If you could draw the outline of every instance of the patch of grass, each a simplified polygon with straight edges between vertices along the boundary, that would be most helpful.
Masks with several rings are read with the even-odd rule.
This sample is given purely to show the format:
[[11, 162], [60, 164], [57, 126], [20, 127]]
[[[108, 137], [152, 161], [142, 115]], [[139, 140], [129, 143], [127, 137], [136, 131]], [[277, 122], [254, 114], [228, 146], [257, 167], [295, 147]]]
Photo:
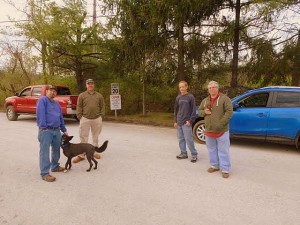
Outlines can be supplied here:
[[174, 122], [173, 117], [173, 113], [153, 112], [149, 112], [151, 113], [147, 113], [147, 115], [143, 116], [142, 114], [128, 115], [117, 115], [117, 119], [114, 115], [105, 115], [105, 116], [104, 120], [109, 121], [121, 122], [139, 124], [149, 125], [156, 126], [173, 127]]

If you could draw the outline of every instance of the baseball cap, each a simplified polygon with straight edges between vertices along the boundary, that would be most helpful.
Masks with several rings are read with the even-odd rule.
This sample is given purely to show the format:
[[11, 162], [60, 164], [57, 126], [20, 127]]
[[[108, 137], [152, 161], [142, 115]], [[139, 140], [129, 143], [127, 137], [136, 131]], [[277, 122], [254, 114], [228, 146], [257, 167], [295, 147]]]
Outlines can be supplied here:
[[88, 79], [87, 78], [86, 83], [94, 83], [94, 80], [92, 79]]
[[52, 90], [50, 89], [57, 91], [57, 87], [53, 85], [48, 85], [47, 88], [47, 90]]

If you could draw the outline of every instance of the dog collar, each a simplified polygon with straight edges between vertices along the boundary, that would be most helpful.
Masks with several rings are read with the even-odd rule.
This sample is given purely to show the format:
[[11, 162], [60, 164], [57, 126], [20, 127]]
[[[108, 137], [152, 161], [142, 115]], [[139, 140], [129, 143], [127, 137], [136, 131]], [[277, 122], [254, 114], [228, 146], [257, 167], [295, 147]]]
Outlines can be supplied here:
[[62, 144], [61, 147], [63, 148], [67, 147], [72, 143], [65, 143], [67, 144]]

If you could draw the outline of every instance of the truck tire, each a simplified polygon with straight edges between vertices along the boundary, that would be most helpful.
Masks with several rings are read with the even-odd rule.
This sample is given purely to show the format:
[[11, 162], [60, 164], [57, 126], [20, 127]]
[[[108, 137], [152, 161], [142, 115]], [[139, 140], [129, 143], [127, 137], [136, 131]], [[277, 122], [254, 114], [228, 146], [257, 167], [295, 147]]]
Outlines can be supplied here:
[[13, 105], [12, 107], [11, 105], [7, 107], [6, 112], [7, 119], [11, 121], [16, 121], [18, 117], [18, 115], [15, 111], [13, 107]]
[[193, 135], [194, 141], [201, 144], [205, 144], [205, 133], [204, 135], [205, 129], [205, 125], [204, 120], [201, 120], [199, 121], [194, 125], [193, 130]]

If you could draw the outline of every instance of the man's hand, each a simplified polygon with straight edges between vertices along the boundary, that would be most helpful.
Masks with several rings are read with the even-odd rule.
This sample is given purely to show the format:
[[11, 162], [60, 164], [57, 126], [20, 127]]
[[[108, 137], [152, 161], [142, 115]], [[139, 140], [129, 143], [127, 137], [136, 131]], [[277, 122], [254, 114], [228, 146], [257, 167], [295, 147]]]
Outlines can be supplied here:
[[175, 129], [176, 127], [177, 129], [178, 125], [175, 121], [174, 126]]
[[210, 109], [207, 108], [204, 110], [205, 114], [210, 115], [212, 113]]
[[185, 125], [188, 126], [192, 125], [191, 124], [190, 121], [186, 121]]

